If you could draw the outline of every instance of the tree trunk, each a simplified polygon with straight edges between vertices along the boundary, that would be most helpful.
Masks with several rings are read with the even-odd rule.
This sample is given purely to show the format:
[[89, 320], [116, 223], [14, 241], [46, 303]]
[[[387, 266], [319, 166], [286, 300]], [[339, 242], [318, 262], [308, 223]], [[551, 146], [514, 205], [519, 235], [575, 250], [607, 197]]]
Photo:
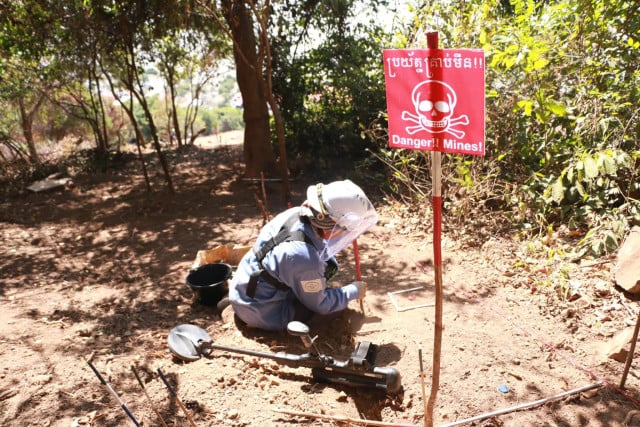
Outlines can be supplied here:
[[146, 99], [143, 92], [132, 91], [136, 97], [145, 114], [150, 130], [154, 147], [158, 156], [159, 161], [164, 172], [167, 187], [170, 193], [174, 194], [175, 190], [173, 184], [172, 179], [166, 158], [163, 153], [160, 145], [157, 128], [156, 127]]
[[262, 172], [266, 178], [278, 176], [278, 169], [274, 151], [271, 146], [270, 139], [269, 111], [261, 82], [256, 78], [256, 70], [260, 70], [261, 66], [258, 62], [257, 50], [250, 10], [245, 6], [243, 0], [222, 0], [225, 19], [230, 28], [234, 41], [234, 56], [236, 67], [236, 78], [242, 96], [244, 109], [243, 118], [245, 123], [244, 140], [244, 158], [246, 167], [245, 176], [252, 178], [259, 178]]
[[130, 95], [135, 96], [141, 107], [147, 120], [154, 147], [156, 151], [161, 166], [163, 170], [168, 190], [173, 195], [175, 192], [168, 164], [160, 145], [157, 127], [156, 127], [141, 83], [135, 47], [131, 44], [126, 45], [128, 60], [126, 64], [127, 68], [125, 72], [128, 78], [122, 82], [126, 88], [130, 91]]
[[98, 156], [106, 159], [109, 147], [107, 133], [106, 114], [104, 108], [100, 83], [100, 77], [97, 71], [97, 59], [94, 55], [92, 59], [91, 65], [88, 71], [89, 95], [90, 103], [90, 107], [89, 111], [92, 117], [90, 122], [94, 128], [94, 135], [96, 139], [96, 147]]
[[136, 137], [136, 144], [138, 155], [140, 161], [144, 176], [147, 189], [148, 192], [151, 192], [151, 186], [150, 179], [148, 174], [146, 165], [142, 151], [142, 142], [144, 137], [135, 117], [133, 103], [133, 95], [130, 91], [129, 98], [129, 106], [128, 108], [118, 99], [122, 107], [126, 112], [134, 128]]
[[[170, 68], [169, 64], [166, 65], [167, 71], [167, 83], [169, 87], [170, 93], [171, 114], [173, 125], [173, 130], [175, 133], [176, 138], [178, 147], [182, 146], [182, 136], [180, 128], [175, 100], [176, 96], [175, 83], [175, 79], [173, 74], [173, 70]], [[170, 139], [171, 137], [171, 128], [170, 131]]]
[[36, 164], [41, 163], [35, 146], [35, 142], [33, 136], [33, 119], [44, 99], [44, 96], [39, 96], [39, 98], [29, 112], [25, 105], [25, 101], [22, 97], [18, 101], [20, 113], [22, 131], [28, 148], [30, 160]]

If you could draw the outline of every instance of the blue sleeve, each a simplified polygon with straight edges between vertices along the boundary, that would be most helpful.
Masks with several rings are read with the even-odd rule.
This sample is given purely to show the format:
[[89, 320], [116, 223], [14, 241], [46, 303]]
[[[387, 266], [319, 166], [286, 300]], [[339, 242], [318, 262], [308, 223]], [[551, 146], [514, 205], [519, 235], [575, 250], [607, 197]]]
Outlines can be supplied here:
[[350, 300], [356, 298], [358, 293], [356, 286], [348, 285], [341, 288], [328, 288], [324, 276], [325, 262], [321, 260], [318, 252], [310, 245], [304, 242], [293, 241], [281, 244], [273, 251], [273, 256], [277, 259], [279, 280], [290, 286], [296, 298], [311, 311], [321, 314], [327, 314], [346, 309]]

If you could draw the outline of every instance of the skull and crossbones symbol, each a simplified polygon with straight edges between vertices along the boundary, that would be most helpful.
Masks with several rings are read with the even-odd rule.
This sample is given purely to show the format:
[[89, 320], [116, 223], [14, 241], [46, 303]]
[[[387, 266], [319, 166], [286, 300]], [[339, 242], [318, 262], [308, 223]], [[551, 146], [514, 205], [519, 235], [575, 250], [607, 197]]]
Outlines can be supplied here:
[[402, 111], [402, 119], [417, 124], [414, 126], [408, 126], [404, 129], [411, 135], [423, 130], [433, 133], [440, 133], [447, 132], [458, 138], [464, 137], [465, 132], [453, 127], [457, 125], [469, 125], [468, 115], [462, 115], [458, 117], [452, 118], [457, 101], [457, 97], [455, 92], [451, 86], [441, 81], [435, 80], [426, 80], [415, 86], [412, 93], [412, 100], [416, 114], [406, 111]]

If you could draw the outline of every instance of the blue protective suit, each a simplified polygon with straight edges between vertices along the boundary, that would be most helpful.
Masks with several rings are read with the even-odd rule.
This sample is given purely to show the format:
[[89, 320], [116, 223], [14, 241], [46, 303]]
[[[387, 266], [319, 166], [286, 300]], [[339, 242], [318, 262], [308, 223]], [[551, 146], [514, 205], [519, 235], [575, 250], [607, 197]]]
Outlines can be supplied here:
[[261, 269], [254, 252], [260, 248], [264, 242], [276, 236], [284, 223], [293, 216], [300, 216], [301, 207], [295, 207], [281, 213], [264, 226], [260, 232], [255, 245], [241, 260], [230, 283], [229, 300], [237, 316], [252, 327], [268, 330], [284, 330], [289, 322], [293, 320], [295, 315], [294, 304], [296, 299], [312, 312], [320, 314], [328, 314], [346, 309], [349, 302], [358, 297], [358, 287], [352, 284], [346, 285], [340, 288], [327, 288], [324, 274], [327, 262], [321, 260], [320, 253], [324, 247], [324, 241], [315, 234], [310, 224], [299, 219], [293, 225], [291, 231], [302, 230], [313, 244], [302, 241], [285, 241], [274, 247], [263, 259], [262, 266], [274, 278], [287, 285], [288, 289], [279, 289], [259, 277], [254, 299], [247, 296], [247, 287], [252, 273]]

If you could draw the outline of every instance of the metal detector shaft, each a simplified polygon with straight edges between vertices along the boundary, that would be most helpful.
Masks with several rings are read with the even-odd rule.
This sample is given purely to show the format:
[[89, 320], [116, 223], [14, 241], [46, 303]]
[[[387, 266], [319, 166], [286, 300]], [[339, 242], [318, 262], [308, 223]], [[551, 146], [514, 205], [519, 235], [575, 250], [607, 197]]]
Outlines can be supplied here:
[[355, 387], [366, 387], [384, 390], [391, 395], [401, 391], [401, 378], [399, 373], [395, 368], [383, 367], [354, 366], [348, 361], [338, 361], [329, 356], [305, 354], [297, 355], [285, 353], [268, 353], [219, 345], [212, 343], [202, 343], [208, 348], [274, 360], [289, 367], [303, 367], [312, 368], [312, 375], [317, 380]]
[[[203, 347], [222, 351], [242, 354], [262, 358], [266, 358], [277, 361], [291, 367], [297, 367], [304, 366], [310, 368], [324, 366], [325, 363], [308, 353], [297, 355], [282, 352], [276, 353], [270, 353], [238, 348], [215, 344], [216, 343], [203, 343]], [[330, 358], [327, 358], [327, 363], [331, 363], [334, 361]]]
[[303, 354], [291, 354], [283, 352], [274, 353], [251, 350], [215, 344], [204, 330], [194, 325], [180, 325], [171, 331], [168, 338], [169, 346], [174, 355], [185, 361], [194, 361], [203, 356], [210, 357], [213, 350], [217, 350], [229, 353], [234, 353], [273, 360], [280, 364], [294, 368], [303, 367], [311, 368], [313, 376], [317, 380], [345, 385], [375, 388], [383, 390], [390, 394], [395, 394], [401, 390], [401, 380], [399, 372], [393, 367], [375, 367], [375, 357], [377, 346], [368, 341], [358, 343], [356, 348], [349, 358], [343, 361], [337, 360], [332, 356], [320, 353], [314, 343], [315, 339], [310, 337], [308, 327], [300, 322], [290, 322], [287, 329], [290, 334], [301, 338], [304, 345], [309, 351]]

